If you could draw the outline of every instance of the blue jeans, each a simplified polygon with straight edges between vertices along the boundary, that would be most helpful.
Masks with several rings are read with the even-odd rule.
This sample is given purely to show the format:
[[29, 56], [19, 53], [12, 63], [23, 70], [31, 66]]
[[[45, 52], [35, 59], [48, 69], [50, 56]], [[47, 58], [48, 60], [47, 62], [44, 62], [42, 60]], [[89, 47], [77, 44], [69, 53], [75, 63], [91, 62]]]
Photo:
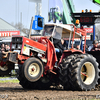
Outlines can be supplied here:
[[60, 53], [59, 52], [61, 51], [57, 48], [55, 48], [56, 52]]

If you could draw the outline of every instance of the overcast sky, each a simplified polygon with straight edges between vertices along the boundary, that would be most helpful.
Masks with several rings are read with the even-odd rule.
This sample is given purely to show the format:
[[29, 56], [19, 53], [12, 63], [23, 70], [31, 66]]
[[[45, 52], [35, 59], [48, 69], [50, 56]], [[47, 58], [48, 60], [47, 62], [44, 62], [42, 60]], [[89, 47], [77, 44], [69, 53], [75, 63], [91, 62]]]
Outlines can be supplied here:
[[[25, 27], [30, 28], [31, 17], [35, 15], [35, 3], [30, 2], [27, 0], [0, 0], [0, 18], [1, 18], [8, 22], [9, 23], [15, 23], [13, 24], [20, 22], [21, 22], [21, 11], [22, 13], [22, 23]], [[95, 12], [100, 10], [100, 6], [99, 6], [95, 4], [93, 4], [91, 0], [73, 0], [76, 12], [81, 12], [82, 8], [83, 10], [87, 9], [90, 10], [90, 9]], [[42, 0], [44, 1], [42, 7], [42, 8], [43, 13], [47, 13], [44, 11], [49, 8], [46, 6], [49, 4], [46, 4], [46, 0]]]
[[96, 12], [100, 10], [100, 6], [96, 4], [95, 5], [92, 1], [94, 0], [73, 0], [73, 1], [75, 8], [76, 12], [81, 12], [79, 11], [87, 9], [90, 10], [90, 9], [94, 12]]

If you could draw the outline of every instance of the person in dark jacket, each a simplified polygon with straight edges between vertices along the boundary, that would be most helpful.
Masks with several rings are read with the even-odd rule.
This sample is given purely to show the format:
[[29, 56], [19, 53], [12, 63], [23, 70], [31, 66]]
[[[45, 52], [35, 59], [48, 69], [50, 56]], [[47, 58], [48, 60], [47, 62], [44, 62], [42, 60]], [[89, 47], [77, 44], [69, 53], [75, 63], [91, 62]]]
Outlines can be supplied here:
[[53, 43], [55, 48], [58, 48], [60, 53], [63, 53], [64, 49], [63, 44], [62, 45], [61, 40], [53, 38]]
[[61, 40], [53, 38], [53, 42], [56, 52], [58, 60], [59, 60], [64, 50], [64, 47], [61, 41]]
[[93, 49], [92, 47], [91, 51], [95, 51], [100, 50], [100, 43], [99, 45], [98, 41], [94, 40], [93, 43]]
[[1, 46], [1, 52], [4, 53], [5, 51], [5, 46], [4, 42]]

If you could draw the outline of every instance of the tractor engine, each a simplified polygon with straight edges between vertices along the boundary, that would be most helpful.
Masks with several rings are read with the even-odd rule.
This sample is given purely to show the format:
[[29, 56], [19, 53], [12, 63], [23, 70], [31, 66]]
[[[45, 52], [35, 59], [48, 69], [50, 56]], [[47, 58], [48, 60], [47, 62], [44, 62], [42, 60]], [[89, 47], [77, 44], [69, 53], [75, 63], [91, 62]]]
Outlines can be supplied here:
[[[46, 46], [45, 46], [42, 44], [38, 42], [32, 40], [25, 37], [24, 37], [18, 36], [20, 37], [12, 37], [11, 50], [12, 51], [14, 52], [12, 54], [10, 51], [10, 54], [13, 59], [11, 60], [14, 62], [17, 62], [15, 61], [14, 61], [14, 57], [16, 60], [21, 60], [21, 59], [24, 60], [30, 57], [30, 56], [34, 56], [38, 54], [38, 53], [41, 54], [45, 54], [46, 50]], [[17, 57], [17, 59], [16, 59], [16, 55]], [[17, 55], [18, 54], [18, 57]]]

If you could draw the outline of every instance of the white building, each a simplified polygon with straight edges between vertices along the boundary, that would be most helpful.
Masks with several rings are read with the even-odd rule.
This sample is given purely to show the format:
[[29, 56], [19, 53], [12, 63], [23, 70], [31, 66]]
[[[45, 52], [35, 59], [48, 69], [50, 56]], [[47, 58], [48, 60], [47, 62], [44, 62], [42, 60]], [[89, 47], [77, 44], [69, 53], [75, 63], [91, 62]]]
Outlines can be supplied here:
[[11, 41], [11, 37], [15, 35], [27, 36], [26, 35], [26, 34], [22, 32], [21, 32], [13, 26], [4, 20], [0, 18], [0, 43], [3, 43], [1, 42], [6, 43], [10, 43]]

